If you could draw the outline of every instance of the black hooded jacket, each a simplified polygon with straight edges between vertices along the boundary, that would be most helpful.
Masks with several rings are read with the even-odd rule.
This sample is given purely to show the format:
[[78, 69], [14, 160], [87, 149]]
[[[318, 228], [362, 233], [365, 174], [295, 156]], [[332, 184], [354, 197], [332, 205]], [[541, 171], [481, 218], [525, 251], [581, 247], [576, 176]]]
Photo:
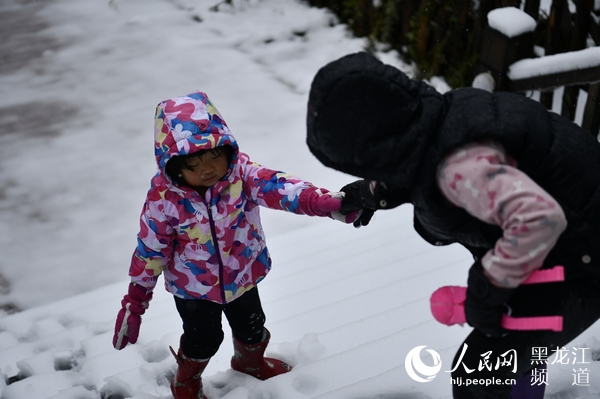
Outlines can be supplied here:
[[491, 93], [472, 88], [454, 90], [442, 95], [425, 83], [410, 79], [398, 69], [382, 63], [370, 54], [362, 52], [346, 56], [323, 67], [314, 78], [309, 97], [307, 120], [307, 144], [314, 155], [326, 166], [370, 180], [384, 181], [398, 192], [410, 192], [404, 201], [392, 198], [387, 203], [411, 202], [414, 206], [415, 228], [428, 242], [439, 245], [460, 242], [478, 258], [493, 247], [502, 234], [500, 227], [482, 222], [445, 200], [435, 182], [438, 165], [452, 150], [469, 143], [492, 140], [500, 143], [518, 163], [518, 167], [557, 200], [567, 216], [568, 227], [554, 249], [581, 259], [585, 255], [600, 263], [600, 145], [594, 137], [567, 119], [549, 111], [536, 101], [514, 93]]

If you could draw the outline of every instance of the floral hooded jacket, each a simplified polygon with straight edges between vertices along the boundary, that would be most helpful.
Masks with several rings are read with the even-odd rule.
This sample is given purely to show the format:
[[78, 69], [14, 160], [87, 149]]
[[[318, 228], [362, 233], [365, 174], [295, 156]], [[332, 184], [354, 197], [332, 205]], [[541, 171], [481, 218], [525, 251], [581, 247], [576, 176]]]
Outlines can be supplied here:
[[[298, 202], [301, 191], [315, 187], [310, 183], [277, 171], [271, 170], [251, 161], [247, 155], [239, 151], [237, 143], [220, 114], [205, 93], [198, 92], [164, 101], [157, 106], [155, 121], [155, 154], [159, 172], [153, 177], [141, 215], [138, 245], [133, 255], [129, 273], [133, 282], [152, 290], [160, 274], [164, 274], [165, 288], [174, 295], [186, 299], [202, 299], [220, 303], [227, 303], [239, 297], [265, 277], [272, 265], [260, 220], [259, 205], [305, 215]], [[232, 146], [234, 152], [227, 174], [216, 184], [208, 189], [204, 198], [191, 188], [178, 185], [165, 173], [165, 166], [170, 158], [225, 145]]]

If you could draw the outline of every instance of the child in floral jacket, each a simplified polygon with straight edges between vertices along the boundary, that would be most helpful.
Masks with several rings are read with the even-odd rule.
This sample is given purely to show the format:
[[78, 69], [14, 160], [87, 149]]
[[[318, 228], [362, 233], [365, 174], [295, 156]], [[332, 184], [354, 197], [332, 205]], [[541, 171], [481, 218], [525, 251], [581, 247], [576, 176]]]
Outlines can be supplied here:
[[265, 379], [289, 371], [291, 367], [282, 361], [262, 357], [271, 336], [264, 326], [265, 319], [256, 285], [267, 275], [272, 265], [260, 220], [259, 206], [311, 216], [332, 217], [351, 224], [358, 214], [342, 216], [339, 211], [343, 194], [331, 193], [312, 184], [279, 171], [272, 170], [251, 161], [248, 155], [239, 151], [238, 146], [227, 125], [205, 93], [198, 92], [161, 102], [157, 108], [155, 122], [155, 154], [159, 172], [154, 176], [142, 211], [138, 245], [133, 255], [129, 273], [131, 281], [117, 318], [113, 345], [117, 350], [137, 341], [142, 315], [147, 308], [159, 276], [163, 273], [166, 289], [174, 295], [177, 309], [183, 321], [183, 332], [178, 353], [173, 352], [179, 367], [171, 383], [174, 399], [203, 398], [200, 375], [222, 342], [221, 313], [225, 314], [232, 329], [235, 353], [231, 363], [232, 368], [260, 379]]

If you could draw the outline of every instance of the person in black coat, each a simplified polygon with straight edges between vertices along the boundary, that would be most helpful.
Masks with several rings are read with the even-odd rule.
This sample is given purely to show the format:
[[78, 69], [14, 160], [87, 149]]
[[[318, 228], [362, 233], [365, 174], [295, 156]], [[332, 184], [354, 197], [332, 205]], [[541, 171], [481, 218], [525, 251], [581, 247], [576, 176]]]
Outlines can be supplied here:
[[[567, 119], [547, 110], [539, 103], [514, 93], [491, 93], [475, 88], [461, 88], [442, 95], [425, 83], [411, 79], [394, 67], [384, 64], [368, 53], [361, 52], [343, 57], [322, 67], [312, 81], [307, 110], [307, 144], [312, 153], [326, 166], [363, 178], [341, 189], [346, 193], [342, 209], [346, 211], [364, 210], [362, 218], [354, 225], [367, 225], [375, 210], [393, 208], [406, 203], [414, 205], [414, 228], [428, 242], [435, 245], [461, 244], [473, 254], [474, 261], [467, 276], [466, 320], [474, 329], [464, 342], [469, 347], [465, 353], [458, 352], [453, 364], [461, 361], [465, 367], [453, 367], [452, 379], [482, 378], [507, 379], [528, 376], [536, 366], [531, 359], [536, 348], [544, 348], [549, 356], [572, 341], [600, 317], [600, 145], [597, 139]], [[446, 162], [460, 158], [457, 152], [482, 144], [495, 148], [506, 157], [497, 171], [524, 177], [535, 190], [548, 196], [562, 224], [535, 262], [514, 265], [512, 271], [498, 269], [493, 260], [511, 256], [498, 253], [499, 243], [513, 232], [494, 218], [487, 219], [458, 201], [453, 201], [439, 186]], [[562, 331], [507, 331], [501, 325], [502, 315], [509, 308], [514, 316], [560, 315], [563, 319]], [[511, 398], [512, 385], [468, 386], [453, 384], [454, 398]], [[557, 265], [564, 265], [565, 281], [546, 284], [521, 284], [534, 270], [551, 268]], [[483, 354], [490, 351], [497, 355], [515, 351], [514, 366], [479, 370], [477, 366]], [[499, 214], [518, 203], [521, 199], [514, 194], [499, 206]], [[546, 225], [555, 228], [558, 222], [542, 218]]]

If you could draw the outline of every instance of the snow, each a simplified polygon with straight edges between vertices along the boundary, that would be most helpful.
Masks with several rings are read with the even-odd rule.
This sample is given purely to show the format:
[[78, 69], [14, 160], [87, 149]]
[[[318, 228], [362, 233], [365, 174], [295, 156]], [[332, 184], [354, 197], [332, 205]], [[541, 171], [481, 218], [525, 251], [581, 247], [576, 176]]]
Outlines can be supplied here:
[[[241, 1], [233, 10], [222, 5], [221, 12], [208, 11], [217, 1], [151, 0], [142, 5], [132, 0], [95, 2], [84, 6], [76, 0], [52, 0], [32, 15], [52, 21], [40, 34], [53, 36], [58, 43], [28, 66], [0, 76], [1, 106], [7, 109], [2, 120], [16, 130], [0, 136], [0, 182], [2, 203], [0, 245], [2, 252], [0, 270], [12, 284], [12, 291], [2, 299], [24, 309], [108, 284], [125, 274], [136, 239], [139, 213], [155, 167], [152, 136], [154, 108], [159, 101], [196, 90], [206, 91], [224, 116], [243, 150], [259, 163], [294, 174], [324, 187], [338, 188], [353, 179], [323, 167], [310, 153], [305, 143], [305, 112], [308, 88], [316, 71], [327, 62], [365, 47], [365, 40], [351, 39], [343, 26], [332, 26], [335, 17], [323, 10], [312, 9], [293, 1]], [[296, 227], [320, 224], [314, 220], [267, 210], [263, 212], [266, 233], [271, 236]], [[32, 276], [43, 271], [44, 277], [37, 286], [21, 275]], [[407, 70], [391, 53], [382, 58]], [[3, 4], [8, 11], [18, 7], [19, 0]]]
[[472, 87], [481, 89], [489, 92], [493, 92], [495, 88], [495, 82], [490, 72], [484, 72], [475, 76], [471, 85]]
[[565, 53], [550, 55], [539, 58], [534, 58], [519, 60], [511, 65], [507, 74], [511, 80], [516, 80], [557, 73], [600, 66], [600, 47], [591, 47], [582, 50]]
[[510, 38], [534, 31], [537, 24], [535, 20], [526, 13], [514, 7], [504, 7], [495, 9], [489, 12], [487, 17], [489, 26]]
[[[365, 40], [352, 38], [330, 13], [292, 0], [234, 1], [234, 8], [221, 3], [218, 13], [208, 10], [218, 1], [180, 0], [118, 0], [87, 2], [64, 0], [37, 2], [6, 0], [0, 6], [0, 13], [25, 12], [22, 29], [36, 32], [33, 36], [7, 36], [7, 42], [27, 37], [30, 45], [49, 43], [36, 59], [0, 73], [0, 171], [0, 272], [11, 284], [0, 292], [0, 305], [11, 303], [25, 310], [14, 314], [0, 314], [0, 399], [64, 399], [171, 398], [168, 384], [176, 365], [167, 347], [177, 348], [182, 326], [171, 296], [159, 286], [143, 320], [139, 342], [117, 352], [111, 345], [115, 317], [128, 284], [127, 271], [137, 232], [139, 212], [155, 168], [152, 143], [153, 108], [160, 100], [199, 89], [206, 91], [227, 120], [242, 149], [259, 163], [291, 173], [333, 190], [355, 179], [322, 166], [309, 152], [305, 144], [304, 115], [310, 82], [318, 69], [327, 62], [365, 47]], [[452, 395], [448, 372], [453, 357], [470, 328], [444, 326], [434, 321], [428, 309], [428, 296], [441, 285], [464, 285], [471, 256], [460, 246], [432, 248], [413, 232], [411, 206], [377, 213], [369, 226], [357, 230], [338, 222], [263, 210], [263, 223], [275, 267], [259, 287], [272, 339], [268, 352], [293, 364], [293, 372], [262, 382], [229, 369], [232, 352], [230, 328], [225, 327], [225, 341], [203, 375], [208, 397], [212, 399], [320, 398], [324, 399], [447, 398]], [[591, 398], [600, 392], [598, 363], [585, 364], [590, 370], [590, 387], [573, 386], [573, 364], [549, 365], [549, 397]], [[410, 379], [403, 365], [408, 351], [423, 344], [441, 354], [442, 370], [430, 383], [419, 383]], [[570, 345], [600, 352], [600, 326], [596, 324]], [[394, 53], [378, 53], [381, 59], [412, 74], [412, 67], [402, 64]], [[441, 92], [449, 89], [441, 78], [430, 81]]]

